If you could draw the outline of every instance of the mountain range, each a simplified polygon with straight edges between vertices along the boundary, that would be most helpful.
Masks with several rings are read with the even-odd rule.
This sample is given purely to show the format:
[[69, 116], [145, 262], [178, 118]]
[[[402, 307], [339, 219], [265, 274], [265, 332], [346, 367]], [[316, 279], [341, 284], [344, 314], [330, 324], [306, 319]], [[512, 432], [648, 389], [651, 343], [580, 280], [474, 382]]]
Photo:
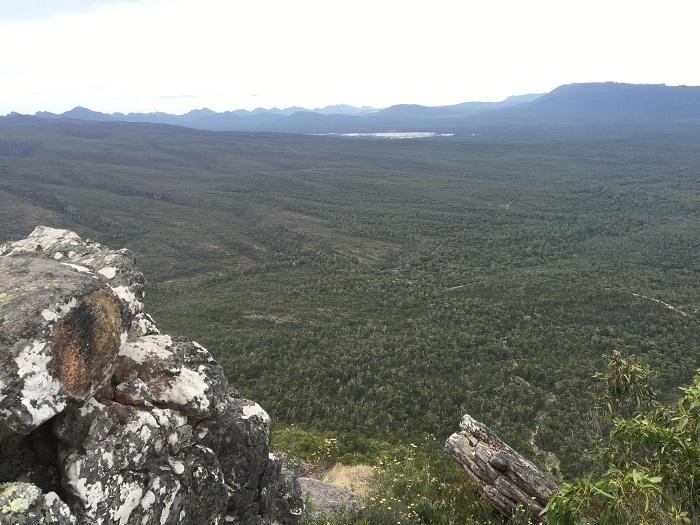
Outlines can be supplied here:
[[218, 113], [207, 108], [197, 109], [181, 115], [160, 112], [146, 113], [100, 113], [81, 106], [63, 113], [38, 112], [35, 116], [44, 119], [64, 119], [94, 121], [140, 122], [184, 126], [197, 129], [219, 131], [259, 131], [305, 133], [330, 133], [427, 130], [436, 131], [456, 131], [467, 128], [489, 126], [569, 126], [599, 124], [645, 124], [678, 122], [700, 124], [700, 87], [605, 82], [607, 83], [579, 83], [560, 86], [548, 93], [513, 96], [499, 102], [467, 102], [444, 106], [426, 106], [414, 104], [400, 104], [381, 109], [351, 106], [342, 104], [313, 109], [298, 107], [226, 111]]

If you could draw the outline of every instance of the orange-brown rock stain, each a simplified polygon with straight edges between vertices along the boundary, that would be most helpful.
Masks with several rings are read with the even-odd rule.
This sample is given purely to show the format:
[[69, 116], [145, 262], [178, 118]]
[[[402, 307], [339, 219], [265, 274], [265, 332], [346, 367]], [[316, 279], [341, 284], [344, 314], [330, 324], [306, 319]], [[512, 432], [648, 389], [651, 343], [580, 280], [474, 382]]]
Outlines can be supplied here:
[[69, 395], [79, 398], [83, 397], [94, 386], [106, 376], [119, 350], [123, 330], [119, 300], [111, 290], [102, 290], [88, 294], [80, 304], [56, 324], [52, 352], [54, 356], [53, 364], [55, 374]]

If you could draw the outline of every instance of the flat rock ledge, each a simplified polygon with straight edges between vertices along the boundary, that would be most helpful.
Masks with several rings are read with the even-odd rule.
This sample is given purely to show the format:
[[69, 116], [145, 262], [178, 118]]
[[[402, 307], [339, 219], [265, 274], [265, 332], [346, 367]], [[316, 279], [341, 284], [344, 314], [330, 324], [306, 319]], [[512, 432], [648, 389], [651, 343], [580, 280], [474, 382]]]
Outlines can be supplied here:
[[451, 435], [446, 441], [445, 449], [466, 471], [483, 490], [484, 496], [495, 509], [507, 517], [511, 516], [518, 505], [528, 509], [533, 518], [543, 522], [547, 520], [540, 513], [551, 497], [560, 488], [553, 480], [539, 470], [535, 465], [499, 439], [488, 427], [467, 414], [462, 417], [459, 431]]
[[27, 239], [0, 245], [0, 524], [119, 525], [232, 524], [245, 525], [297, 525], [304, 508], [298, 479], [269, 452], [271, 418], [258, 404], [241, 398], [229, 384], [224, 372], [207, 350], [193, 340], [162, 335], [151, 317], [143, 311], [144, 279], [128, 250], [111, 250], [95, 242], [83, 240], [75, 232], [38, 226]]
[[348, 489], [341, 488], [314, 478], [306, 477], [300, 477], [298, 479], [304, 499], [308, 503], [307, 512], [311, 518], [329, 517], [338, 512], [355, 508], [360, 508], [362, 505], [361, 498], [354, 492]]

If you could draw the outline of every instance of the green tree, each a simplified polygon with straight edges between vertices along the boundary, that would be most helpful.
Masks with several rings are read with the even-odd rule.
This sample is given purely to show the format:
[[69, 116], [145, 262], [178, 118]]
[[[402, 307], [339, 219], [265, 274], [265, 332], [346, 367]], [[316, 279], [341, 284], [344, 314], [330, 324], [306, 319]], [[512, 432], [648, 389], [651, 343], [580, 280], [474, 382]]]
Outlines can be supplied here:
[[619, 418], [631, 416], [647, 408], [654, 397], [654, 390], [651, 384], [653, 374], [649, 366], [634, 355], [625, 358], [617, 349], [609, 356], [604, 356], [607, 360], [606, 372], [594, 375], [603, 384], [604, 392], [602, 401], [609, 415]]
[[601, 457], [609, 467], [598, 479], [584, 479], [574, 483], [564, 484], [561, 491], [551, 499], [545, 510], [549, 523], [558, 525], [599, 524], [698, 524], [700, 517], [700, 370], [689, 387], [682, 389], [683, 393], [674, 406], [668, 407], [652, 400], [653, 394], [649, 381], [651, 375], [648, 367], [633, 357], [625, 358], [615, 352], [608, 360], [607, 371], [597, 376], [606, 387], [605, 403], [612, 415], [632, 413], [627, 417], [615, 417]]

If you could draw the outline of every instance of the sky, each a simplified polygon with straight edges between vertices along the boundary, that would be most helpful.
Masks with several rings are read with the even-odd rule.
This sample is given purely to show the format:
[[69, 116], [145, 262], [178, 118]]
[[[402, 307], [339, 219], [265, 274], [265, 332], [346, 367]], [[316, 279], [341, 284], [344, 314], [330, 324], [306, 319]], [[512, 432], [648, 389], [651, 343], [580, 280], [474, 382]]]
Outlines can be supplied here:
[[478, 0], [0, 0], [0, 115], [10, 112], [33, 113], [39, 110], [61, 112], [79, 105], [103, 112], [165, 111], [177, 114], [205, 106], [217, 111], [241, 108], [302, 106], [311, 108], [340, 103], [381, 107], [401, 103], [440, 105], [475, 100], [500, 100], [510, 95], [545, 92], [565, 83], [603, 81], [700, 85], [700, 70], [698, 66], [700, 3], [695, 0]]

